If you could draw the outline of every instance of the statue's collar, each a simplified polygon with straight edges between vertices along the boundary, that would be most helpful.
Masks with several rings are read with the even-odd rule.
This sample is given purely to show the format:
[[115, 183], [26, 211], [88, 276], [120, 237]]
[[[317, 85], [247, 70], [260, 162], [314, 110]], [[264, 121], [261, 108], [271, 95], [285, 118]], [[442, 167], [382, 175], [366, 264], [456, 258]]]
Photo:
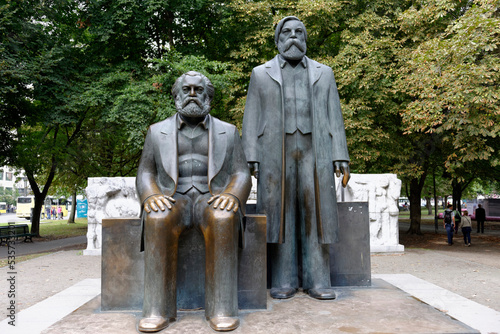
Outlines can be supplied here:
[[[188, 125], [186, 121], [182, 118], [182, 117], [178, 112], [177, 117], [177, 129], [181, 130], [183, 126]], [[198, 125], [202, 126], [206, 131], [209, 127], [209, 115], [206, 115], [203, 121], [199, 122]]]
[[[280, 53], [278, 56], [278, 60], [280, 67], [280, 68], [284, 68], [285, 66], [289, 65], [289, 63]], [[307, 68], [307, 63], [305, 55], [301, 60], [299, 64], [300, 64], [304, 67], [302, 68]]]

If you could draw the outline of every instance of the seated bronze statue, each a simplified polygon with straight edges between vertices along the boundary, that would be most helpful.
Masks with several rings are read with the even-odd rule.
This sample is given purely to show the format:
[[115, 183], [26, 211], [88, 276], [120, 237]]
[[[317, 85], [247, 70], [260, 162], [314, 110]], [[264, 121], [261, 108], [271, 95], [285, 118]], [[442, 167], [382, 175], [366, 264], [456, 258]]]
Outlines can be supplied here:
[[178, 114], [150, 126], [148, 131], [139, 165], [136, 186], [143, 208], [143, 232], [141, 248], [145, 251], [145, 284], [143, 316], [138, 325], [138, 329], [143, 332], [155, 332], [166, 328], [176, 316], [176, 280], [179, 237], [185, 229], [196, 228], [204, 235], [206, 253], [205, 286], [205, 315], [212, 329], [219, 331], [228, 331], [238, 327], [237, 270], [239, 233], [243, 233], [242, 223], [243, 209], [251, 188], [250, 176], [237, 128], [232, 125], [221, 121], [209, 115], [210, 105], [214, 95], [214, 88], [209, 79], [200, 73], [191, 71], [179, 76], [172, 89]]

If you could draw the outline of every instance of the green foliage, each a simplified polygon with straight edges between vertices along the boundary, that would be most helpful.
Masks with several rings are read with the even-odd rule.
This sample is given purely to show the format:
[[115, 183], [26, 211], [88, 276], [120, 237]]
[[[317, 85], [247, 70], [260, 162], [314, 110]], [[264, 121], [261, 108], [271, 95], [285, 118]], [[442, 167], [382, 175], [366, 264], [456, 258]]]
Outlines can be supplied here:
[[0, 155], [0, 162], [24, 169], [35, 197], [35, 212], [33, 233], [37, 234], [39, 225], [39, 211], [57, 170], [59, 162], [65, 159], [67, 149], [76, 139], [86, 114], [84, 110], [78, 108], [72, 97], [82, 90], [81, 79], [83, 48], [76, 46], [82, 32], [76, 28], [78, 3], [73, 1], [8, 1], [0, 7], [1, 19], [7, 28], [0, 30], [0, 44], [2, 48], [0, 104], [0, 131], [2, 139], [6, 140]]
[[1, 187], [0, 188], [0, 202], [6, 202], [8, 206], [9, 205], [14, 205], [16, 204], [16, 200], [19, 195], [19, 193], [17, 189], [8, 189]]
[[477, 195], [487, 196], [491, 194], [500, 194], [500, 183], [497, 181], [493, 181], [489, 180], [485, 181], [481, 179], [478, 179], [473, 181], [464, 194], [464, 198], [476, 198]]
[[396, 19], [402, 10], [399, 6], [405, 5], [405, 2], [374, 2], [372, 6], [365, 8], [358, 7], [356, 13], [348, 19], [342, 32], [339, 53], [328, 63], [332, 65], [338, 84], [344, 114], [350, 153], [354, 170], [358, 172], [380, 172], [387, 169], [400, 172], [397, 167], [410, 166], [406, 160], [404, 164], [398, 164], [401, 158], [408, 157], [408, 148], [413, 146], [412, 140], [401, 136], [400, 120], [398, 114], [404, 99], [394, 89], [394, 85], [397, 75], [397, 70], [400, 65], [397, 60], [401, 44], [401, 33], [396, 23]]
[[[398, 88], [401, 92], [409, 95], [413, 99], [402, 113], [404, 127], [408, 133], [423, 132], [440, 134], [448, 152], [443, 158], [446, 168], [451, 174], [461, 178], [460, 172], [471, 162], [487, 159], [492, 166], [497, 166], [500, 162], [498, 152], [494, 146], [498, 144], [497, 135], [500, 130], [500, 92], [498, 88], [500, 76], [498, 45], [500, 44], [500, 19], [497, 13], [500, 1], [477, 1], [466, 8], [462, 8], [463, 13], [456, 19], [450, 22], [444, 31], [429, 38], [405, 56], [407, 66], [402, 68]], [[439, 17], [453, 2], [443, 1], [443, 8], [436, 7], [432, 17]], [[404, 19], [411, 22], [421, 16], [413, 11], [405, 15]]]
[[[155, 78], [162, 87], [167, 87], [166, 93], [171, 101], [169, 105], [171, 114], [175, 113], [174, 102], [170, 95], [170, 91], [176, 79], [181, 75], [191, 70], [199, 72], [207, 76], [215, 87], [215, 95], [212, 104], [212, 108], [211, 115], [229, 122], [233, 119], [230, 109], [235, 98], [234, 93], [234, 85], [239, 75], [231, 69], [231, 64], [218, 61], [211, 61], [203, 56], [184, 56], [172, 51], [167, 59], [155, 60], [153, 61], [159, 74]], [[159, 118], [164, 119], [165, 117]]]
[[[33, 16], [37, 8], [35, 3], [29, 4], [25, 1], [5, 1], [0, 6], [0, 125], [0, 139], [2, 143], [0, 150], [0, 156], [4, 162], [11, 163], [6, 157], [11, 153], [14, 137], [12, 130], [22, 124], [26, 119], [25, 110], [31, 107], [29, 99], [33, 95], [29, 85], [40, 51], [40, 47], [44, 38], [43, 33], [43, 27], [28, 21], [24, 18]], [[34, 44], [32, 48], [25, 48], [30, 44]]]

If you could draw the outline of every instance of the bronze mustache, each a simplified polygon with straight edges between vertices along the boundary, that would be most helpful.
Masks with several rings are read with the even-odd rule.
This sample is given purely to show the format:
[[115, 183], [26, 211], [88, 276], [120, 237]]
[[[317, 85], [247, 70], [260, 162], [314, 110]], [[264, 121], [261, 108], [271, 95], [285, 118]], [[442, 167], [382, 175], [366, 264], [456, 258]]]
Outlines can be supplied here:
[[185, 99], [182, 106], [183, 108], [187, 106], [188, 104], [192, 102], [196, 103], [199, 107], [203, 108], [203, 104], [198, 99], [194, 98], [188, 98], [186, 99]]
[[305, 52], [303, 44], [300, 41], [293, 39], [285, 42], [285, 51], [288, 51], [294, 44], [301, 52]]

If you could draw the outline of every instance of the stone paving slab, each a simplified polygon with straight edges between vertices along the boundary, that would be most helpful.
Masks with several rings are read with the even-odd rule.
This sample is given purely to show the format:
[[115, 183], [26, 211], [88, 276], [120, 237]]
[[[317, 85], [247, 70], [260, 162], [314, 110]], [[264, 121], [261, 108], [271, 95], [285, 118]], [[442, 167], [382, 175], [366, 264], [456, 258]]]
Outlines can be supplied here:
[[100, 279], [85, 279], [45, 300], [26, 309], [17, 314], [14, 322], [15, 326], [9, 324], [12, 320], [8, 318], [0, 322], [0, 333], [5, 334], [36, 334], [47, 328], [70, 314], [81, 306], [93, 299], [100, 294]]
[[[300, 291], [295, 297], [288, 300], [275, 300], [268, 298], [268, 310], [246, 311], [240, 312], [241, 326], [234, 333], [254, 334], [267, 333], [279, 334], [302, 333], [328, 334], [333, 333], [480, 333], [472, 328], [424, 303], [381, 279], [373, 279], [373, 287], [338, 288], [338, 298], [334, 301], [316, 301]], [[140, 316], [139, 312], [134, 313], [100, 312], [100, 297], [96, 297], [76, 311], [42, 332], [44, 334], [128, 334], [137, 333], [136, 324]], [[203, 311], [184, 311], [178, 313], [177, 321], [160, 333], [188, 333], [192, 334], [213, 333], [205, 319]]]
[[478, 330], [482, 333], [496, 333], [500, 332], [500, 312], [475, 302], [409, 274], [389, 275], [380, 274], [373, 277], [384, 279], [389, 283], [401, 289], [422, 301], [449, 315]]

